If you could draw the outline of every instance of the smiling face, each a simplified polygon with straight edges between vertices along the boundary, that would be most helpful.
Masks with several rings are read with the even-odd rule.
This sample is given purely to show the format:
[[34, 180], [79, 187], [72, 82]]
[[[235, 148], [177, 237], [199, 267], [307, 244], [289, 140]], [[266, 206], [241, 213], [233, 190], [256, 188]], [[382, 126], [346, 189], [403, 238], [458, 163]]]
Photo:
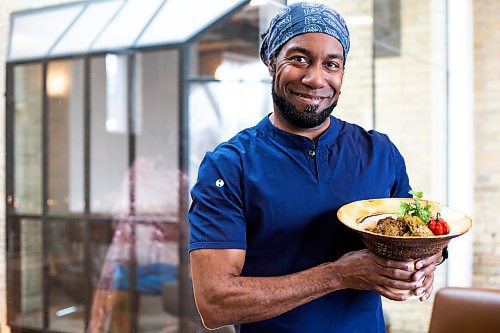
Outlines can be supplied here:
[[277, 120], [283, 122], [285, 127], [290, 126], [297, 128], [308, 129], [322, 127], [328, 119], [339, 98], [344, 70], [343, 48], [340, 42], [333, 37], [322, 33], [306, 33], [290, 39], [281, 49], [275, 58], [271, 59], [269, 66], [270, 73], [273, 78], [273, 101]]

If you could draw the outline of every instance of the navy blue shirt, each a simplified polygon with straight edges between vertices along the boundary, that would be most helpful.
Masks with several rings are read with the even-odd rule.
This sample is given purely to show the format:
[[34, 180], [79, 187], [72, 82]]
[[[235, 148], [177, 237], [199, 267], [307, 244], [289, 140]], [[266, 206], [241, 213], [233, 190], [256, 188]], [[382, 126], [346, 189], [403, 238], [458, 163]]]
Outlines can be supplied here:
[[[243, 249], [247, 252], [241, 276], [279, 276], [304, 270], [323, 263], [336, 260], [347, 252], [364, 248], [359, 236], [340, 223], [335, 214], [343, 204], [362, 199], [392, 197], [407, 197], [410, 188], [403, 157], [386, 135], [373, 131], [367, 131], [356, 125], [331, 117], [331, 125], [319, 138], [316, 144], [310, 139], [283, 131], [273, 126], [267, 116], [257, 126], [244, 130], [206, 155], [199, 169], [198, 180], [191, 192], [193, 201], [188, 216], [190, 224], [190, 238], [189, 251], [200, 249]], [[374, 292], [348, 289], [331, 293], [274, 318], [235, 327], [240, 332], [313, 332], [385, 332], [380, 296]]]

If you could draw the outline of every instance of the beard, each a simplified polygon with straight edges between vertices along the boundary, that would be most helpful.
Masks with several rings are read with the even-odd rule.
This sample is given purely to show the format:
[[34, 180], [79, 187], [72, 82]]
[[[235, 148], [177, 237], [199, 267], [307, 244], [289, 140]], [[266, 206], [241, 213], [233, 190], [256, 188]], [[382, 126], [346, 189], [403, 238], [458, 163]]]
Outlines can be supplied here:
[[307, 105], [302, 111], [297, 109], [294, 105], [282, 97], [277, 95], [275, 88], [275, 81], [273, 76], [272, 85], [272, 98], [279, 111], [280, 116], [287, 122], [297, 128], [308, 129], [316, 127], [322, 124], [330, 115], [337, 104], [335, 100], [330, 106], [317, 113], [318, 105]]

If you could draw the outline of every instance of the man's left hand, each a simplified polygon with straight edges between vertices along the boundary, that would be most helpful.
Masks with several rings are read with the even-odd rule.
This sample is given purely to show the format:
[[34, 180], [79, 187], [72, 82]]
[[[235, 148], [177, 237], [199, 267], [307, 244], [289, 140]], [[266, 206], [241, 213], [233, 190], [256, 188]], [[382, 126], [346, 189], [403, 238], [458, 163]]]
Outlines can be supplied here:
[[419, 260], [415, 262], [415, 266], [416, 272], [412, 275], [412, 279], [415, 281], [425, 278], [422, 286], [412, 291], [416, 295], [421, 295], [419, 298], [422, 302], [428, 299], [432, 292], [433, 288], [434, 276], [434, 272], [438, 263], [440, 262], [442, 254], [438, 252], [438, 254], [425, 258]]

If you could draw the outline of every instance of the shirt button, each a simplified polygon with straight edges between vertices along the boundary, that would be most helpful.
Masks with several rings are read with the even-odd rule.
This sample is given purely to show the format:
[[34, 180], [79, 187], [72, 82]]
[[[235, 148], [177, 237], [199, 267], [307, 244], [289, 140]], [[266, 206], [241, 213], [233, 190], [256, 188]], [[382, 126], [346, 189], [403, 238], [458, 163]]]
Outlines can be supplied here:
[[314, 157], [316, 153], [315, 152], [314, 150], [309, 150], [308, 153], [310, 157]]

